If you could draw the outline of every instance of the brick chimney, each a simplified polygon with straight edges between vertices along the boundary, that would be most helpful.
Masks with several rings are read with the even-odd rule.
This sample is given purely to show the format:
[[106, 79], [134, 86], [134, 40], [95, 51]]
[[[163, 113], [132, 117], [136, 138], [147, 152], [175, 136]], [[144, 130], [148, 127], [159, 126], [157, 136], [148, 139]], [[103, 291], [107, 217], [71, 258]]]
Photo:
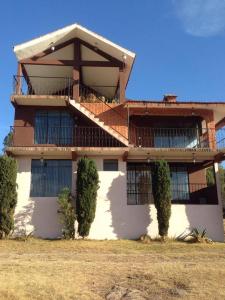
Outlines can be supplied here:
[[164, 94], [163, 102], [172, 103], [176, 102], [177, 100], [177, 96], [172, 94], [166, 94], [165, 96]]

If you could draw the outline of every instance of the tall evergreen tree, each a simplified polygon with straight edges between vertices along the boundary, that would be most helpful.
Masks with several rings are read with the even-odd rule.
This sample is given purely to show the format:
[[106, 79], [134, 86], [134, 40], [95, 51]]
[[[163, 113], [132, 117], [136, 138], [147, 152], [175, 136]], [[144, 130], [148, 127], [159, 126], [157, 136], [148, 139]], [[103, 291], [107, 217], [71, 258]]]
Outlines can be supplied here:
[[99, 179], [97, 169], [94, 161], [90, 159], [86, 158], [81, 158], [78, 163], [77, 176], [77, 195], [76, 210], [78, 225], [78, 232], [80, 236], [85, 237], [89, 235], [90, 228], [93, 221], [95, 217], [96, 205], [97, 191], [99, 187]]
[[16, 190], [17, 184], [16, 185], [17, 165], [16, 160], [10, 157], [4, 155], [0, 157], [0, 238], [7, 237], [14, 228], [14, 212], [17, 201], [17, 194]]
[[163, 160], [159, 160], [154, 163], [152, 170], [152, 189], [154, 200], [155, 206], [157, 211], [157, 215], [159, 235], [163, 238], [168, 235], [169, 224], [169, 220], [171, 215], [171, 183], [169, 166], [167, 162]]

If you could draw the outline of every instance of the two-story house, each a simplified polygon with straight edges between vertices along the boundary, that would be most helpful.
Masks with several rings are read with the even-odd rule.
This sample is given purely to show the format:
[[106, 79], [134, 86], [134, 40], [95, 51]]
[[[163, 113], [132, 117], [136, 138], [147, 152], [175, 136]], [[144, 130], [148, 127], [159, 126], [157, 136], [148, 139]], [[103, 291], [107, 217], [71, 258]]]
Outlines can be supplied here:
[[[194, 227], [206, 229], [209, 237], [220, 242], [224, 239], [221, 196], [218, 174], [218, 163], [224, 159], [223, 127], [225, 119], [225, 102], [186, 102], [178, 101], [175, 95], [165, 95], [162, 101], [139, 101], [126, 99], [125, 93], [134, 61], [135, 54], [88, 30], [80, 25], [75, 24], [14, 47], [14, 51], [18, 60], [18, 71], [14, 78], [14, 88], [11, 101], [15, 109], [12, 144], [7, 148], [7, 153], [14, 156], [18, 162], [18, 202], [15, 214], [16, 227], [29, 231], [35, 229], [35, 235], [46, 238], [57, 238], [61, 231], [57, 213], [57, 195], [63, 187], [68, 186], [76, 194], [76, 174], [77, 162], [80, 157], [86, 156], [94, 159], [98, 169], [100, 181], [95, 219], [91, 227], [90, 238], [99, 239], [108, 239], [125, 238], [134, 239], [145, 233], [156, 236], [158, 232], [157, 218], [152, 195], [151, 180], [151, 167], [154, 160], [161, 159], [167, 160], [171, 169], [172, 191], [172, 215], [170, 221], [169, 235], [174, 237]], [[207, 185], [206, 169], [213, 166], [215, 173], [215, 184]]]

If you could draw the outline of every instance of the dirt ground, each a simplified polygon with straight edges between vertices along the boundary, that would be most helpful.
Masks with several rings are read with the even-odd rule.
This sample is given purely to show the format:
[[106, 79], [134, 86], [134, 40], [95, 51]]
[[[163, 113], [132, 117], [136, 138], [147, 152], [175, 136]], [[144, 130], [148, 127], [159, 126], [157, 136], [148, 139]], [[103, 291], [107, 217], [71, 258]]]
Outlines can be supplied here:
[[0, 241], [0, 299], [96, 299], [118, 300], [165, 299], [225, 299], [225, 244], [216, 243], [212, 245], [202, 244], [188, 244], [171, 241], [165, 243], [153, 242], [146, 244], [134, 241], [88, 241], [84, 240], [70, 241], [51, 241], [31, 239], [26, 242], [22, 241], [8, 240]]

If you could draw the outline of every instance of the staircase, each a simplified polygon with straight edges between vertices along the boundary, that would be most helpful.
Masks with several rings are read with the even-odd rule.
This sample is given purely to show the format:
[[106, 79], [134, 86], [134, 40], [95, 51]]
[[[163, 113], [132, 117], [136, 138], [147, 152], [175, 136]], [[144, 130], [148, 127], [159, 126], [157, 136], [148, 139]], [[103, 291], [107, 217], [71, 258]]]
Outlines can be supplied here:
[[110, 105], [103, 102], [99, 103], [81, 103], [77, 102], [73, 99], [69, 99], [69, 104], [80, 112], [116, 139], [118, 140], [126, 146], [130, 145], [129, 144], [128, 137], [128, 129], [127, 120], [120, 115], [113, 107], [110, 107]]

